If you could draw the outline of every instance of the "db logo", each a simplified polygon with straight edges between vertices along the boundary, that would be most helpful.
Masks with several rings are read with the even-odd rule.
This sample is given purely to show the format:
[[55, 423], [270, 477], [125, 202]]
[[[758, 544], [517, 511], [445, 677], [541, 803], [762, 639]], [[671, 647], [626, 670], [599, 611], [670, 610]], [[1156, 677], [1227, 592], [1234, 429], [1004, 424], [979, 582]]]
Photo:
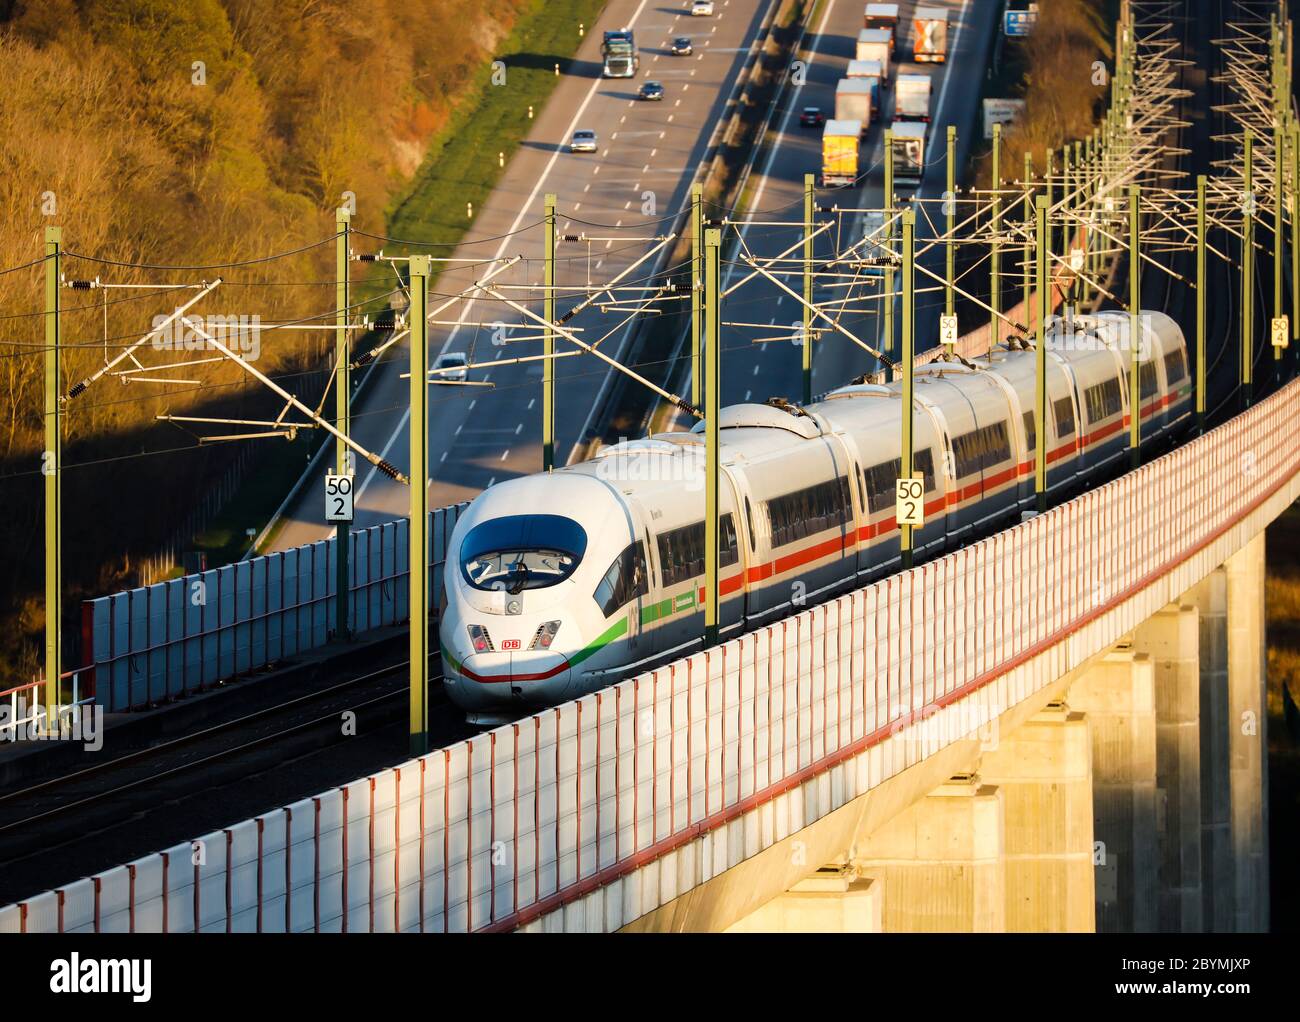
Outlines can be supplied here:
[[502, 641], [502, 650], [517, 650], [521, 648], [521, 641], [517, 639], [510, 639]]

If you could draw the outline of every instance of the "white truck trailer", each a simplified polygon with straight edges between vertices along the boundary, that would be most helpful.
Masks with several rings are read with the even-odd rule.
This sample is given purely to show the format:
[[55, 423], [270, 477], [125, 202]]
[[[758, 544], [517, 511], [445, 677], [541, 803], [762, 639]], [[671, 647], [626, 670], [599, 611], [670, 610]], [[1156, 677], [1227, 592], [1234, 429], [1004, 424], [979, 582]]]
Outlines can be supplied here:
[[926, 74], [898, 74], [896, 83], [894, 117], [895, 121], [929, 121], [932, 84], [930, 76]]
[[873, 89], [871, 80], [860, 78], [844, 78], [839, 81], [836, 89], [835, 112], [835, 120], [855, 120], [861, 123], [861, 133], [865, 135], [870, 128], [873, 104], [872, 99]]
[[886, 88], [890, 69], [892, 33], [882, 29], [863, 29], [859, 33], [856, 43], [855, 59], [880, 61], [882, 72], [882, 88]]
[[891, 127], [893, 138], [892, 158], [895, 184], [919, 186], [923, 177], [927, 131], [927, 125], [920, 121], [903, 121], [894, 123]]
[[872, 103], [873, 115], [880, 111], [880, 98], [882, 74], [882, 68], [879, 61], [871, 60], [851, 60], [847, 66], [846, 77], [852, 79], [864, 79], [871, 83], [872, 89]]

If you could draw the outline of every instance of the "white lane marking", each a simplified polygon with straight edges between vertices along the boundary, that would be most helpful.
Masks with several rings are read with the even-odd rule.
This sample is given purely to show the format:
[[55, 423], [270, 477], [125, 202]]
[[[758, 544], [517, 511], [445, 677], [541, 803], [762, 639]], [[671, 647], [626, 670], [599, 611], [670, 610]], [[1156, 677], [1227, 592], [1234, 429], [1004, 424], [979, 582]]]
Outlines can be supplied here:
[[527, 406], [526, 410], [530, 410], [534, 407], [536, 399], [531, 397]]
[[573, 208], [575, 212], [579, 210], [581, 206], [581, 202], [575, 203]]
[[464, 423], [460, 423], [462, 424], [458, 425], [454, 433], [457, 437], [462, 431]]
[[[682, 99], [679, 99], [675, 100], [675, 107], [680, 106], [681, 100]], [[671, 120], [671, 115], [670, 118]]]
[[584, 193], [588, 192], [591, 186], [589, 182], [584, 187], [583, 189]]
[[[519, 211], [495, 254], [494, 259], [500, 259], [508, 247], [515, 242], [514, 235], [526, 216], [530, 215], [534, 202], [563, 150], [557, 148], [538, 177], [528, 197], [519, 207]], [[570, 137], [591, 101], [597, 93], [604, 79], [597, 78], [592, 83], [584, 99], [575, 112], [563, 137]], [[381, 459], [386, 456], [401, 431], [405, 429], [410, 419], [410, 409], [407, 408], [402, 418], [394, 429], [383, 449]], [[356, 494], [356, 500], [360, 499], [378, 471], [377, 466], [372, 465]], [[438, 355], [446, 353], [450, 348], [460, 328], [458, 324], [451, 329]], [[641, 0], [626, 25], [633, 26], [649, 0]], [[467, 303], [459, 319], [468, 320], [474, 301], [472, 297]]]
[[744, 401], [749, 402], [752, 392], [751, 390], [747, 390], [744, 397]]
[[509, 455], [509, 449], [506, 449], [503, 453], [500, 459], [502, 462], [506, 461]]
[[444, 451], [439, 460], [440, 464], [445, 462], [448, 455], [448, 451]]
[[[962, 0], [956, 28], [953, 34], [950, 51], [955, 59], [957, 52], [957, 45], [961, 31], [965, 23], [965, 17], [968, 0]], [[943, 111], [946, 93], [952, 77], [951, 72], [951, 63], [945, 62], [944, 80], [940, 90], [936, 112]], [[933, 158], [934, 147], [941, 134], [936, 131], [931, 139], [929, 149], [927, 153], [927, 163]], [[946, 133], [944, 133], [945, 139], [946, 146]]]
[[752, 375], [757, 376], [759, 372], [759, 367], [756, 363], [754, 366]]
[[[667, 118], [667, 121], [671, 123], [673, 120], [675, 115], [673, 114], [669, 114]], [[662, 139], [662, 135], [661, 133], [661, 137]]]
[[490, 488], [495, 482], [495, 475], [489, 479], [488, 485], [487, 483], [487, 488]]
[[475, 407], [477, 402], [477, 398], [471, 400], [468, 406], [468, 410], [472, 411]]
[[522, 421], [517, 427], [515, 431], [515, 435], [519, 435], [522, 431], [523, 427]]
[[624, 123], [626, 120], [626, 115], [621, 115], [620, 120], [620, 124]]

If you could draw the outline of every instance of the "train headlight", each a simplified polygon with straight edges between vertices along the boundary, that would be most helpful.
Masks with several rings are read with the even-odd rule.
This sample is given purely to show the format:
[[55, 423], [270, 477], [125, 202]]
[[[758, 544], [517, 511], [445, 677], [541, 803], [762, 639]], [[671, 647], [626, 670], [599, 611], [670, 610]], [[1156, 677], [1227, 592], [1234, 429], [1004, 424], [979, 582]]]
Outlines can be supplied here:
[[529, 646], [529, 650], [544, 649], [549, 649], [561, 623], [558, 619], [541, 624], [537, 630]]
[[473, 649], [478, 653], [494, 651], [493, 643], [486, 629], [480, 625], [473, 624], [466, 626]]

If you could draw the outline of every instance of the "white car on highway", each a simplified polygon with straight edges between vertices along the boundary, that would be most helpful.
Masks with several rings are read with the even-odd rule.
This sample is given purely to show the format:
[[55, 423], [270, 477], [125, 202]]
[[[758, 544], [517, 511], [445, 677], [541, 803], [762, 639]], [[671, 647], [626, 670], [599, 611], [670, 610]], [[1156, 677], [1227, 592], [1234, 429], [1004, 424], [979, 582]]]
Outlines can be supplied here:
[[435, 382], [441, 381], [445, 382], [449, 381], [462, 382], [466, 380], [468, 359], [464, 352], [446, 352], [438, 357], [435, 363], [433, 377]]
[[694, 0], [691, 5], [689, 14], [692, 16], [712, 16], [714, 13], [714, 5], [713, 0]]
[[597, 135], [593, 130], [585, 129], [578, 129], [573, 132], [569, 146], [571, 152], [597, 152]]

